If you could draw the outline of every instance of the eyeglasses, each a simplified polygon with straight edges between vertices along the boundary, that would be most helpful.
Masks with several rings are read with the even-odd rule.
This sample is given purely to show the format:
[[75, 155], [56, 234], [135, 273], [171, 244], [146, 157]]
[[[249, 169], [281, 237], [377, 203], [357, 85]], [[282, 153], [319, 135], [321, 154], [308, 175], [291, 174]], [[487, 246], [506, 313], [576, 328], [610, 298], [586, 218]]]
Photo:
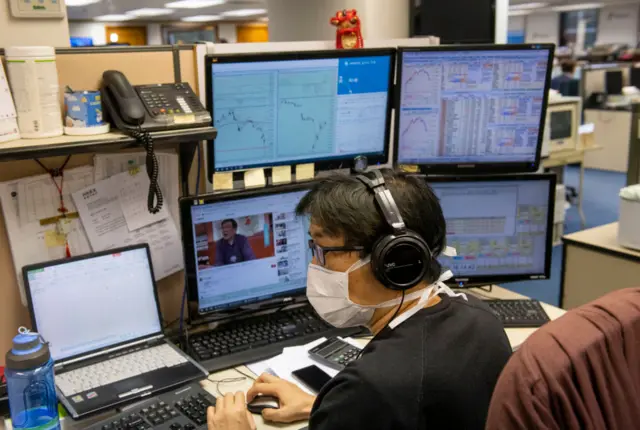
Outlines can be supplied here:
[[310, 249], [313, 255], [317, 260], [320, 265], [324, 266], [326, 262], [325, 254], [329, 252], [337, 252], [364, 251], [364, 246], [355, 246], [347, 247], [349, 246], [329, 247], [323, 247], [317, 244], [311, 239], [308, 243]]

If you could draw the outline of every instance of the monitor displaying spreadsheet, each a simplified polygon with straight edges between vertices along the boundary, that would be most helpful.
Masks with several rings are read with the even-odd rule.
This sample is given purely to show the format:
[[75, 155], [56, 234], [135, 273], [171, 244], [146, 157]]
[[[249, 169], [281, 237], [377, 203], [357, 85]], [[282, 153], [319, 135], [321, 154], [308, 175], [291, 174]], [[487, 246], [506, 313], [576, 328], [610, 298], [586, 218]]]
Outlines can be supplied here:
[[418, 164], [433, 172], [447, 172], [460, 169], [532, 171], [538, 168], [552, 64], [553, 47], [549, 45], [516, 45], [512, 46], [490, 45], [479, 47], [459, 47], [400, 48], [397, 82], [399, 93], [396, 102], [394, 147], [396, 164]]
[[364, 49], [355, 51], [338, 51], [240, 54], [207, 57], [208, 102], [218, 133], [210, 155], [209, 172], [241, 170], [249, 168], [314, 162], [320, 168], [334, 168], [342, 163], [351, 163], [356, 156], [366, 156], [370, 163], [386, 163], [388, 156], [391, 103], [390, 92], [395, 64], [395, 49]]
[[509, 281], [545, 278], [549, 276], [555, 193], [555, 176], [550, 174], [535, 175], [459, 177], [451, 178], [444, 177], [428, 179], [429, 184], [440, 201], [446, 221], [446, 244], [456, 249], [457, 253], [455, 257], [440, 256], [439, 260], [444, 267], [452, 270], [456, 281], [466, 283]]

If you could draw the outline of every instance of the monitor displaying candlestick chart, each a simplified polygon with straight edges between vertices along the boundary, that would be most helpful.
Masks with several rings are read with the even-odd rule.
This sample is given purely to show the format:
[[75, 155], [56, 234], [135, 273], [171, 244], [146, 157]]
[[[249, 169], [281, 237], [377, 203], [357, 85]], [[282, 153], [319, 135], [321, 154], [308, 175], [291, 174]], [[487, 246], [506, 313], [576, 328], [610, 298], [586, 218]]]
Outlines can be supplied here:
[[400, 48], [397, 82], [399, 93], [396, 99], [394, 147], [394, 159], [397, 164], [418, 164], [426, 171], [436, 173], [468, 171], [536, 171], [539, 163], [553, 55], [553, 45], [478, 45], [474, 46], [446, 46], [419, 48]]
[[241, 170], [249, 168], [314, 162], [319, 169], [350, 167], [355, 156], [366, 156], [370, 164], [387, 163], [392, 102], [390, 95], [395, 65], [395, 49], [362, 49], [355, 51], [321, 51], [220, 55], [207, 56], [207, 99], [218, 133], [209, 158], [209, 172]]

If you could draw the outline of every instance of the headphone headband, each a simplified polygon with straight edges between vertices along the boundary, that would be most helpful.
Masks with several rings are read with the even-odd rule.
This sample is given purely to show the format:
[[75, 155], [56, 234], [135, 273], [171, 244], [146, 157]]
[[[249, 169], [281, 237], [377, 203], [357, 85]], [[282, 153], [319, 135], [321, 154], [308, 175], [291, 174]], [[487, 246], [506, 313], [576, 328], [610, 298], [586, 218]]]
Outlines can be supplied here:
[[395, 234], [403, 233], [406, 229], [406, 227], [391, 193], [387, 187], [382, 173], [375, 168], [372, 172], [375, 178], [370, 178], [364, 175], [357, 175], [356, 178], [366, 185], [373, 193], [379, 208], [388, 225], [392, 228]]

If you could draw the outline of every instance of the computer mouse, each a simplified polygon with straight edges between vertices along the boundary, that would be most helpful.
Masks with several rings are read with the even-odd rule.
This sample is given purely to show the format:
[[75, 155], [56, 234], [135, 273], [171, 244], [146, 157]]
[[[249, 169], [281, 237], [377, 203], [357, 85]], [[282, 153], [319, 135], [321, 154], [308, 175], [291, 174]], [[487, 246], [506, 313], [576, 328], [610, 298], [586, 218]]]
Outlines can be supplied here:
[[268, 396], [259, 396], [255, 397], [252, 401], [247, 404], [247, 408], [251, 413], [256, 414], [261, 414], [264, 409], [268, 408], [275, 409], [279, 409], [279, 402], [277, 398], [272, 396]]

